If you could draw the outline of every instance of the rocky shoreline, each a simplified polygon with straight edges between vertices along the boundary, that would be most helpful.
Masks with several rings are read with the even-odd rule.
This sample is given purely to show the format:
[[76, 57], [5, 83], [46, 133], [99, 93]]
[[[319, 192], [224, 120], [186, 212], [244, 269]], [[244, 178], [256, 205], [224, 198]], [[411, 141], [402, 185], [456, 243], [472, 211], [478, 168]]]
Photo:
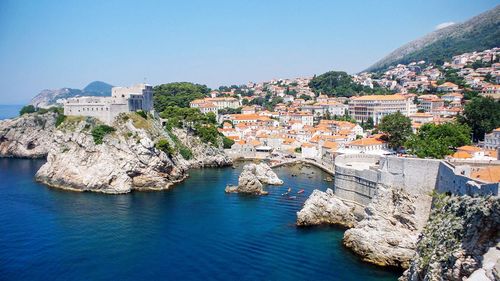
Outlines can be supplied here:
[[[74, 191], [88, 191], [115, 194], [127, 193], [133, 191], [152, 191], [169, 189], [173, 185], [185, 179], [189, 168], [214, 167], [231, 165], [232, 161], [222, 150], [201, 142], [198, 138], [187, 133], [182, 137], [186, 146], [192, 149], [192, 159], [186, 160], [178, 153], [163, 151], [155, 146], [159, 140], [167, 141], [172, 148], [176, 144], [157, 120], [144, 118], [134, 113], [126, 114], [116, 119], [113, 125], [113, 131], [102, 138], [102, 143], [96, 144], [93, 134], [93, 129], [101, 125], [96, 119], [83, 117], [69, 117], [56, 128], [55, 122], [57, 115], [51, 112], [43, 114], [27, 114], [14, 119], [0, 121], [0, 156], [4, 157], [47, 158], [47, 162], [40, 168], [35, 177], [37, 181], [56, 188]], [[177, 133], [182, 133], [180, 128]]]

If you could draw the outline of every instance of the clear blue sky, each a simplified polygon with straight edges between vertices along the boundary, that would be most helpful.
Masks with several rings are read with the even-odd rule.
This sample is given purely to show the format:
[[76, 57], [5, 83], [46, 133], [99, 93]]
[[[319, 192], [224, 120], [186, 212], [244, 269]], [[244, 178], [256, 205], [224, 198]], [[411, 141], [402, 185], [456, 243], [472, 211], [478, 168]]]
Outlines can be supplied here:
[[143, 81], [145, 77], [150, 84], [184, 81], [202, 83], [212, 87], [273, 79], [313, 75], [332, 70], [359, 71], [373, 63], [394, 49], [435, 29], [438, 24], [449, 22], [460, 22], [496, 6], [500, 1], [485, 0], [411, 1], [390, 0], [370, 1], [262, 1], [256, 0], [196, 1], [57, 1], [0, 0], [0, 96], [3, 104], [22, 104], [43, 89], [64, 87], [81, 88], [93, 80], [101, 80], [116, 85], [127, 85]]

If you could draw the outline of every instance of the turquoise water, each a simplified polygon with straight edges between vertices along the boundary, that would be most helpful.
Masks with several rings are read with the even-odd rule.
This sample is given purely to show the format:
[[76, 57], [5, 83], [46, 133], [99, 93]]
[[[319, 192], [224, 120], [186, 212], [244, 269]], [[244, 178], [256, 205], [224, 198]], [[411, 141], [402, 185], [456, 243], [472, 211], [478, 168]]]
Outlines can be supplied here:
[[[12, 159], [0, 159], [0, 262], [0, 279], [5, 280], [374, 280], [396, 280], [399, 273], [381, 269], [362, 262], [341, 245], [343, 230], [329, 227], [298, 228], [294, 226], [295, 214], [314, 188], [326, 189], [328, 183], [323, 180], [326, 175], [314, 168], [309, 169], [297, 177], [291, 177], [290, 173], [301, 173], [291, 168], [277, 168], [277, 173], [285, 182], [285, 186], [268, 188], [270, 195], [261, 197], [240, 196], [223, 192], [228, 182], [236, 183], [239, 170], [230, 168], [194, 170], [186, 181], [165, 192], [137, 192], [126, 195], [107, 195], [91, 193], [77, 193], [48, 188], [33, 181], [33, 174], [44, 161]], [[280, 195], [288, 188], [307, 190], [295, 200], [288, 200]]]

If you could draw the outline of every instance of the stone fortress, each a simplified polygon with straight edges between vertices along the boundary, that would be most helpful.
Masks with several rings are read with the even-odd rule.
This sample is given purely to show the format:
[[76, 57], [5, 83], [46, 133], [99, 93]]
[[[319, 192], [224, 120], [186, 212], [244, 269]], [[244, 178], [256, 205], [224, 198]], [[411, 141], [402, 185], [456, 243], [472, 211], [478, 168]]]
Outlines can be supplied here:
[[441, 193], [450, 193], [456, 195], [493, 195], [498, 196], [499, 182], [487, 182], [474, 177], [474, 173], [486, 167], [481, 166], [500, 165], [500, 160], [484, 163], [477, 162], [465, 163], [460, 162], [454, 163], [447, 161], [431, 159], [407, 158], [390, 156], [384, 157], [362, 154], [336, 156], [335, 162], [335, 179], [333, 188], [336, 196], [343, 200], [366, 207], [376, 195], [379, 185], [389, 186], [402, 189], [413, 195], [429, 195], [434, 191]]
[[87, 96], [68, 98], [64, 104], [64, 114], [68, 116], [89, 116], [94, 117], [107, 124], [111, 124], [116, 116], [117, 116], [121, 113], [141, 110], [148, 112], [153, 110], [153, 91], [152, 86], [140, 83], [129, 87], [112, 87], [112, 95], [109, 97], [95, 97]]

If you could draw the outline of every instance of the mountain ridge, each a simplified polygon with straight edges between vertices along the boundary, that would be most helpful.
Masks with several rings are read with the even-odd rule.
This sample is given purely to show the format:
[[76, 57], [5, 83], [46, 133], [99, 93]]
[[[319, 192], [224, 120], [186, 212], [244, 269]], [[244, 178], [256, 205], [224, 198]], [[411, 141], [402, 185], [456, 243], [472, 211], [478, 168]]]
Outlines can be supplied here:
[[39, 94], [32, 98], [29, 104], [39, 108], [46, 108], [61, 105], [61, 100], [73, 97], [86, 95], [87, 96], [111, 96], [111, 91], [112, 85], [105, 82], [99, 81], [93, 81], [86, 86], [82, 89], [78, 89], [70, 88], [66, 87], [57, 89], [46, 89], [42, 90]]
[[441, 64], [444, 60], [449, 59], [453, 56], [462, 53], [482, 50], [500, 46], [500, 4], [494, 8], [484, 12], [462, 23], [455, 24], [433, 31], [422, 37], [405, 44], [390, 53], [363, 71], [375, 72], [386, 69], [391, 66], [402, 63], [407, 64], [413, 61], [425, 60], [427, 62]]

